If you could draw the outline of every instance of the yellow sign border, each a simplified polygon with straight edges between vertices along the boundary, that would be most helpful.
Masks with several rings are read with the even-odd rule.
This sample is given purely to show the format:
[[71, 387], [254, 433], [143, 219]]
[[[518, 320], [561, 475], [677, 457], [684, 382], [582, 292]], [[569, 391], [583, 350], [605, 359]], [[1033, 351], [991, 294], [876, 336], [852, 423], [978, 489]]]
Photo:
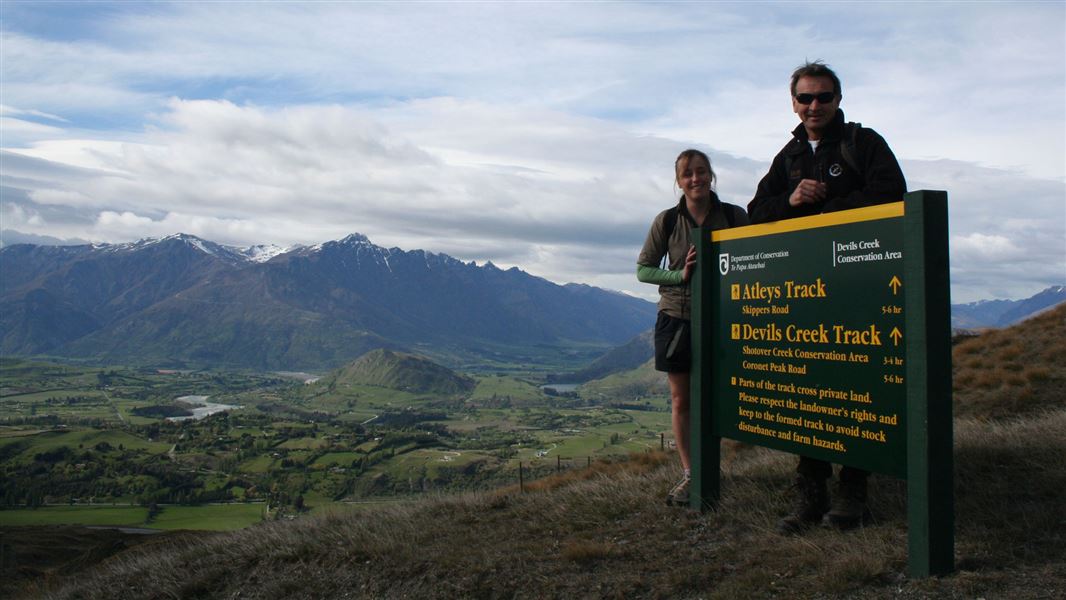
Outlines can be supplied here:
[[892, 203], [789, 219], [768, 223], [718, 230], [711, 232], [711, 240], [715, 242], [770, 235], [828, 226], [899, 217], [904, 216], [904, 201]]

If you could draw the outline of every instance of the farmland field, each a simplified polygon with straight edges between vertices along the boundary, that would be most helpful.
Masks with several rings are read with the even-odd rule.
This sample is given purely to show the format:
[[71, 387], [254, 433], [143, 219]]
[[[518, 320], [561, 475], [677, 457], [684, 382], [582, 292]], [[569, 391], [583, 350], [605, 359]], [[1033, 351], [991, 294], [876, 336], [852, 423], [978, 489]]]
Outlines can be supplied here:
[[166, 530], [185, 529], [217, 531], [239, 529], [263, 520], [264, 504], [237, 504], [190, 506], [162, 506], [157, 516], [148, 522], [148, 509], [143, 507], [93, 506], [86, 505], [41, 507], [34, 509], [14, 509], [0, 510], [0, 526], [53, 525], [116, 526]]
[[[548, 395], [530, 378], [496, 374], [474, 374], [467, 392], [446, 394], [412, 392], [346, 381], [334, 375], [309, 384], [269, 374], [161, 371], [52, 365], [0, 358], [0, 474], [5, 482], [0, 499], [0, 524], [49, 524], [72, 523], [214, 530], [240, 528], [267, 518], [288, 518], [342, 504], [384, 501], [432, 492], [484, 489], [516, 483], [520, 462], [526, 475], [587, 466], [594, 461], [658, 448], [670, 425], [670, 413], [652, 410], [646, 399], [614, 398], [615, 406], [587, 400], [574, 392]], [[190, 419], [184, 396], [207, 396], [209, 402], [237, 407], [209, 416]]]
[[185, 529], [215, 531], [225, 531], [243, 528], [263, 520], [264, 504], [249, 504], [235, 503], [229, 504], [194, 506], [165, 506], [148, 527], [156, 529], [168, 530]]
[[75, 524], [90, 526], [111, 526], [144, 527], [149, 509], [142, 507], [83, 506], [46, 506], [33, 509], [10, 509], [0, 510], [0, 526], [43, 525]]

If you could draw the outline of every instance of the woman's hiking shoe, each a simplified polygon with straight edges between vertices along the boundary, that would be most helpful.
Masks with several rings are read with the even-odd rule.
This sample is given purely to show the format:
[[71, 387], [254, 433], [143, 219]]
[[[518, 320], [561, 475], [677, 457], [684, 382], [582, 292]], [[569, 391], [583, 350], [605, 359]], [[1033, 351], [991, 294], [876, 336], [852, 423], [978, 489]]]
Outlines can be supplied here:
[[830, 508], [826, 480], [798, 474], [790, 491], [792, 498], [792, 512], [779, 521], [777, 529], [780, 534], [791, 535], [799, 533], [811, 526], [823, 522], [823, 517]]
[[836, 483], [830, 510], [825, 514], [822, 523], [825, 527], [830, 527], [840, 530], [847, 530], [868, 524], [872, 521], [872, 516], [867, 506], [867, 484], [866, 477], [856, 481], [840, 481]]
[[690, 476], [684, 476], [674, 487], [667, 496], [666, 503], [671, 506], [681, 506], [688, 507], [690, 502], [689, 499]]

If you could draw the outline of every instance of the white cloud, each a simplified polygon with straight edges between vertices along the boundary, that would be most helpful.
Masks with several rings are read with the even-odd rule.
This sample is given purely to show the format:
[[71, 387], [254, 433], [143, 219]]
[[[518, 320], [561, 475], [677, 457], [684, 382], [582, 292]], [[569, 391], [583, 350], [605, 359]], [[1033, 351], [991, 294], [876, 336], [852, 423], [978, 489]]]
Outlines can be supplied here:
[[37, 117], [55, 121], [67, 122], [67, 120], [60, 116], [42, 112], [37, 110], [26, 110], [11, 106], [0, 104], [0, 116], [6, 117], [13, 116]]
[[46, 224], [38, 212], [12, 203], [5, 203], [0, 206], [0, 221], [2, 221], [2, 225], [0, 229], [16, 229], [33, 230]]
[[[70, 167], [119, 174], [114, 157], [122, 154], [125, 143], [113, 141], [92, 139], [51, 139], [34, 142], [27, 148], [6, 148], [7, 151], [24, 156], [46, 160]], [[60, 138], [54, 134], [48, 137]]]
[[46, 204], [64, 206], [93, 205], [93, 201], [85, 195], [73, 190], [44, 188], [30, 191], [29, 196], [36, 204]]
[[3, 130], [5, 138], [10, 139], [12, 135], [22, 138], [35, 139], [51, 135], [57, 135], [64, 131], [60, 128], [20, 119], [4, 117], [0, 119], [0, 126]]
[[236, 219], [222, 219], [172, 212], [159, 219], [154, 219], [127, 211], [120, 213], [112, 211], [102, 211], [91, 229], [93, 239], [102, 239], [132, 241], [148, 237], [163, 237], [177, 232], [188, 233], [208, 240], [231, 239], [264, 233], [262, 225], [252, 221]]
[[97, 223], [99, 227], [106, 228], [112, 227], [127, 228], [131, 227], [142, 228], [146, 228], [155, 224], [150, 218], [142, 217], [128, 211], [122, 213], [118, 213], [111, 211], [104, 211], [100, 213]]
[[977, 299], [1005, 291], [1016, 298], [1066, 278], [1066, 36], [1063, 4], [907, 4], [754, 4], [429, 3], [412, 6], [380, 3], [129, 3], [97, 16], [88, 10], [78, 32], [29, 33], [18, 17], [25, 11], [43, 19], [53, 7], [24, 4], [5, 15], [3, 38], [4, 219], [37, 234], [119, 241], [183, 231], [224, 243], [314, 243], [360, 231], [381, 245], [425, 249], [522, 268], [557, 281], [581, 281], [648, 295], [631, 271], [651, 217], [673, 201], [672, 160], [680, 150], [695, 145], [711, 152], [723, 199], [744, 206], [794, 122], [787, 93], [788, 74], [804, 58], [826, 58], [844, 78], [846, 114], [883, 133], [901, 158], [911, 189], [947, 189], [950, 201], [955, 299]]
[[958, 236], [951, 240], [952, 255], [957, 259], [968, 260], [988, 260], [992, 259], [1005, 260], [1018, 260], [1024, 256], [1023, 250], [1014, 244], [1012, 240], [1002, 235], [991, 235], [979, 233], [972, 233], [965, 236]]

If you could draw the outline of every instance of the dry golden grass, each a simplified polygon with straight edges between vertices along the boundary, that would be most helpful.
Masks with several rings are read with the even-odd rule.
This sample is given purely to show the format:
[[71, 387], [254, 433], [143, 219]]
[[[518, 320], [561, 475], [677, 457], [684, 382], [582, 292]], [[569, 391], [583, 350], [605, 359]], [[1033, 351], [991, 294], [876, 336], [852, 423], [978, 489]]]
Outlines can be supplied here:
[[955, 415], [987, 418], [1007, 418], [1021, 414], [1052, 408], [1066, 406], [1066, 304], [1060, 306], [1010, 328], [988, 331], [960, 342], [953, 348], [953, 382]]
[[599, 560], [607, 558], [610, 555], [613, 548], [612, 544], [593, 540], [570, 540], [565, 543], [562, 550], [562, 558], [587, 566]]
[[[668, 454], [661, 452], [636, 453], [623, 460], [602, 460], [592, 464], [589, 468], [572, 470], [526, 483], [522, 488], [525, 492], [550, 491], [577, 481], [610, 477], [622, 471], [633, 473], [646, 472], [658, 467], [669, 460]], [[514, 485], [501, 488], [492, 493], [498, 495], [509, 495], [520, 491], [520, 486]]]

